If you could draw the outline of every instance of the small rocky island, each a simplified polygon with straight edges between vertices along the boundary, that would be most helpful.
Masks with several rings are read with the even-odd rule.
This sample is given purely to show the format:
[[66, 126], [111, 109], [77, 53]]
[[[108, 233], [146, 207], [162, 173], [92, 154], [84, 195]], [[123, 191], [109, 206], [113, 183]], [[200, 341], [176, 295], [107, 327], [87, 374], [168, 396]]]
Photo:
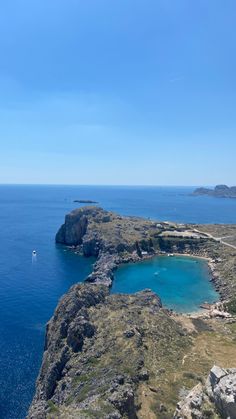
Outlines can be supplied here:
[[78, 199], [73, 201], [74, 203], [87, 204], [98, 204], [98, 202], [93, 200], [84, 200], [80, 199], [79, 201]]
[[[171, 419], [236, 418], [236, 374], [235, 370], [236, 348], [235, 338], [236, 328], [236, 246], [219, 240], [219, 236], [236, 236], [236, 226], [204, 226], [157, 222], [134, 217], [123, 217], [96, 207], [85, 207], [73, 211], [66, 216], [65, 222], [56, 234], [56, 241], [76, 253], [97, 258], [93, 271], [83, 284], [74, 285], [60, 301], [51, 320], [47, 325], [44, 358], [37, 382], [36, 392], [28, 415], [30, 419], [78, 418], [131, 419]], [[221, 296], [221, 301], [202, 314], [182, 315], [169, 311], [163, 307], [160, 298], [149, 289], [132, 295], [110, 294], [109, 288], [112, 284], [115, 269], [122, 263], [139, 261], [166, 252], [188, 254], [208, 257], [214, 283]]]
[[194, 196], [204, 195], [221, 198], [236, 198], [236, 186], [228, 187], [230, 186], [224, 185], [217, 185], [214, 189], [204, 188], [205, 187], [197, 188], [193, 193]]

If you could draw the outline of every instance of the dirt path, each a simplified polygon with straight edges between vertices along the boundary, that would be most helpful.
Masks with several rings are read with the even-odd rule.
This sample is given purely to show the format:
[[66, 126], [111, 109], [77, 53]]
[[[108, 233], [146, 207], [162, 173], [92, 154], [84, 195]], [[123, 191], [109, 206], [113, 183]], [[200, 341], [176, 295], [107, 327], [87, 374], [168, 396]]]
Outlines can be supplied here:
[[228, 237], [235, 237], [233, 236], [228, 236], [220, 237], [216, 237], [209, 233], [203, 231], [197, 230], [199, 229], [194, 229], [194, 231], [200, 234], [203, 234], [208, 237], [216, 241], [221, 243], [222, 244], [234, 249], [236, 249], [236, 246], [226, 242], [222, 239], [224, 239]]

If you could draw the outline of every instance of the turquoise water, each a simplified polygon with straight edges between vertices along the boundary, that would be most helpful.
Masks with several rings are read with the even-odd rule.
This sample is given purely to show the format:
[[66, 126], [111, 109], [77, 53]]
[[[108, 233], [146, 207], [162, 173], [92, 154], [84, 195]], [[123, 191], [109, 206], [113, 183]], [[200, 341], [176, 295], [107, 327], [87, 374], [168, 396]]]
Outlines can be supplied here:
[[[136, 215], [159, 220], [167, 220], [202, 223], [215, 222], [236, 223], [236, 200], [218, 199], [203, 196], [195, 198], [190, 195], [194, 188], [176, 187], [111, 187], [81, 186], [9, 186], [0, 185], [0, 230], [1, 234], [0, 247], [0, 349], [0, 419], [23, 419], [33, 396], [35, 382], [42, 359], [46, 323], [52, 315], [60, 297], [65, 293], [72, 284], [82, 281], [91, 270], [91, 261], [66, 252], [60, 247], [55, 246], [55, 233], [63, 222], [65, 214], [79, 206], [72, 201], [76, 199], [93, 199], [106, 209], [115, 211], [124, 215]], [[157, 289], [166, 304], [177, 300], [177, 291], [181, 291], [185, 273], [178, 279], [180, 287], [172, 287], [169, 276], [162, 275], [152, 278], [153, 286], [146, 279], [144, 285], [140, 284], [140, 288], [157, 286], [157, 277], [160, 281]], [[128, 292], [137, 290], [136, 284], [129, 281], [121, 291]], [[37, 249], [37, 262], [32, 264], [32, 249]], [[189, 286], [185, 301], [191, 301]], [[176, 290], [172, 295], [166, 285]], [[179, 298], [182, 305], [185, 297], [180, 295]], [[119, 288], [117, 280], [113, 288]], [[169, 267], [175, 261], [169, 260]], [[177, 271], [173, 279], [177, 279]], [[204, 294], [204, 299], [208, 299]]]
[[212, 303], [218, 300], [219, 297], [210, 280], [211, 279], [207, 263], [205, 260], [195, 258], [178, 256], [174, 257], [160, 256], [139, 263], [123, 265], [116, 271], [115, 278], [112, 289], [112, 293], [133, 293], [142, 290], [146, 288], [150, 288], [160, 296], [164, 306], [179, 312], [187, 312], [198, 311], [201, 303], [206, 302]]

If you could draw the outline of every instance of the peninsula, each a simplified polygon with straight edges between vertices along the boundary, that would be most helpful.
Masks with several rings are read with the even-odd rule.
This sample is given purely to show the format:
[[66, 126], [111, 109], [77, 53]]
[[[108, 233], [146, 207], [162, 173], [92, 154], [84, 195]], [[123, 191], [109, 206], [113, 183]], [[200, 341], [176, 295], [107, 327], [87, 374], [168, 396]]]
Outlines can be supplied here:
[[[236, 355], [235, 335], [236, 291], [236, 247], [233, 243], [236, 238], [236, 226], [210, 226], [159, 222], [133, 217], [123, 217], [96, 207], [85, 207], [73, 211], [65, 217], [65, 222], [56, 234], [56, 242], [66, 246], [69, 250], [87, 257], [96, 256], [96, 262], [93, 271], [86, 279], [85, 283], [74, 285], [60, 301], [51, 320], [47, 326], [44, 358], [37, 382], [36, 393], [28, 415], [29, 419], [76, 418], [134, 419], [155, 418], [167, 419], [174, 418], [226, 418], [236, 411], [235, 393], [236, 383], [235, 363]], [[171, 312], [164, 307], [159, 297], [149, 289], [130, 295], [110, 294], [115, 269], [122, 263], [139, 261], [165, 252], [199, 256], [208, 258], [215, 286], [219, 292], [221, 300], [207, 311], [199, 314], [184, 315]], [[231, 242], [227, 241], [230, 234]]]
[[216, 185], [214, 189], [204, 188], [205, 187], [197, 188], [193, 193], [193, 195], [197, 196], [201, 195], [205, 195], [210, 196], [221, 198], [236, 198], [236, 186], [228, 187], [230, 186], [224, 185]]

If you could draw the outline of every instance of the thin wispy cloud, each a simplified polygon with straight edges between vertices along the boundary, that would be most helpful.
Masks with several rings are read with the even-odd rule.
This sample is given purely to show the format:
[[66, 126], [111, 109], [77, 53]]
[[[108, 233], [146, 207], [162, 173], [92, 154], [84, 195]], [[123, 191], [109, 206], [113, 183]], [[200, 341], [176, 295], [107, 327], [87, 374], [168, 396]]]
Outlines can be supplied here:
[[179, 82], [185, 79], [184, 78], [183, 76], [178, 76], [176, 77], [170, 78], [169, 81], [170, 83], [174, 83]]

